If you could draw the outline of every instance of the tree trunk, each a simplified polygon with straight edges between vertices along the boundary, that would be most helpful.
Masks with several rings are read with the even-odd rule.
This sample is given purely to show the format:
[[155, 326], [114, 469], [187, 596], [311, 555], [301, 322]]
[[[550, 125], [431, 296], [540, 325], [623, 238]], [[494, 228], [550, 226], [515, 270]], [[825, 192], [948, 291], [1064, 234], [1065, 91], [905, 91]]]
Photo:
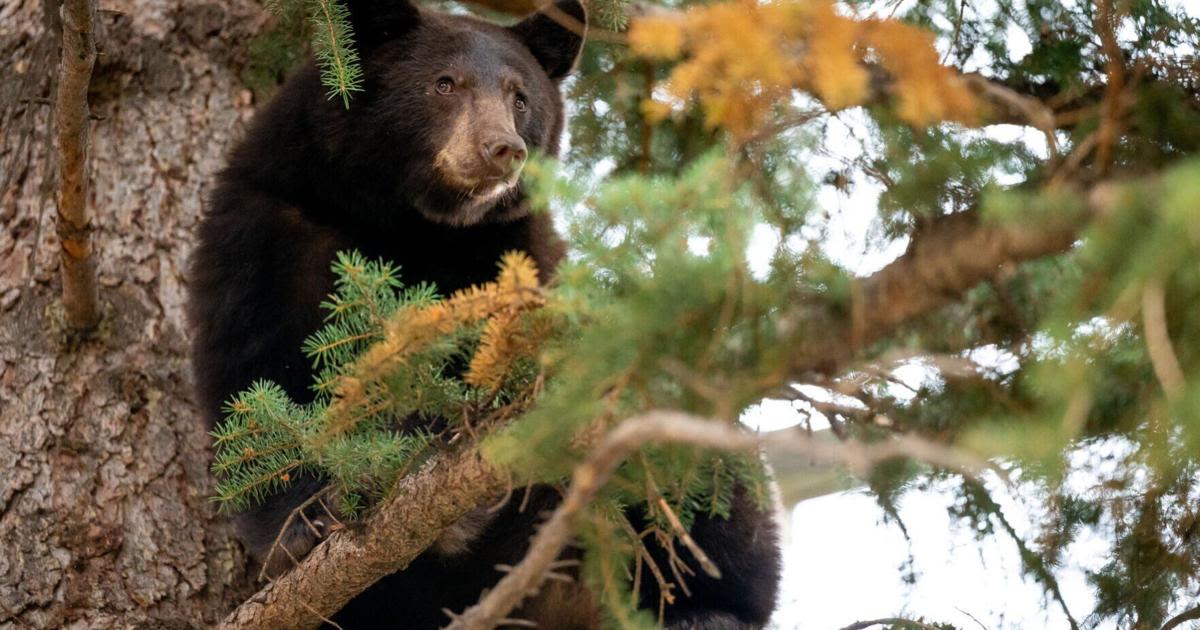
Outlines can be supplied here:
[[91, 86], [92, 138], [90, 208], [103, 318], [98, 338], [73, 347], [64, 346], [55, 303], [60, 293], [52, 174], [52, 74], [57, 62], [56, 7], [46, 12], [40, 0], [9, 0], [0, 5], [0, 56], [6, 65], [0, 85], [0, 345], [0, 628], [208, 628], [253, 590], [241, 550], [210, 501], [209, 442], [191, 399], [187, 328], [183, 309], [187, 262], [204, 197], [231, 141], [240, 132], [251, 110], [253, 97], [238, 79], [247, 44], [265, 19], [257, 5], [247, 0], [198, 3], [193, 0], [101, 0], [97, 32], [99, 55]]

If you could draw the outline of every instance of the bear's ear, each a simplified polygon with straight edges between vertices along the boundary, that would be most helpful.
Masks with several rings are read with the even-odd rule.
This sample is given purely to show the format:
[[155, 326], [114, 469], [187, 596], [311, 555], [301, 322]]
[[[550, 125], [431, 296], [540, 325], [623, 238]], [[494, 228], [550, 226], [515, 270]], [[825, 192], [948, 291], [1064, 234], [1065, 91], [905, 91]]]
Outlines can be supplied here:
[[341, 0], [349, 12], [356, 45], [359, 52], [364, 53], [385, 42], [417, 26], [420, 16], [417, 7], [409, 0]]
[[581, 50], [587, 23], [586, 11], [580, 0], [559, 0], [526, 18], [510, 28], [524, 43], [552, 79], [557, 80], [567, 75], [572, 69]]

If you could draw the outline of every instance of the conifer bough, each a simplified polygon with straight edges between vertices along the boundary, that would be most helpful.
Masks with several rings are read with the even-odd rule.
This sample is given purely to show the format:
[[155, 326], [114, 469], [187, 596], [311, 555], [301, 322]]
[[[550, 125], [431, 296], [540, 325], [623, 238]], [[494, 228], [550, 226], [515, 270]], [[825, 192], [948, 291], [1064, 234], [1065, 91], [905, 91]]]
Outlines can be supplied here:
[[[418, 473], [401, 479], [396, 490], [360, 528], [335, 533], [292, 570], [243, 603], [220, 627], [224, 630], [313, 628], [380, 578], [404, 568], [450, 525], [469, 511], [500, 496], [507, 484], [504, 475], [471, 448], [457, 455], [436, 457]], [[1110, 184], [1101, 184], [1082, 195], [1086, 201], [1082, 214], [1066, 212], [1056, 224], [1014, 228], [991, 225], [974, 216], [951, 215], [926, 233], [915, 238], [904, 256], [866, 279], [853, 321], [855, 343], [800, 349], [796, 363], [798, 369], [829, 369], [849, 357], [851, 347], [886, 334], [909, 320], [937, 308], [995, 274], [1003, 266], [1068, 250], [1089, 218], [1107, 213], [1119, 200], [1120, 190]], [[579, 499], [560, 508], [533, 544], [527, 558], [475, 607], [453, 621], [456, 630], [489, 628], [541, 582], [545, 570], [538, 570], [545, 558], [554, 559], [571, 532], [571, 519], [604, 480], [601, 474], [578, 491]], [[594, 473], [621, 459], [630, 434], [665, 441], [697, 442], [727, 450], [744, 450], [758, 443], [756, 438], [713, 422], [673, 416], [662, 419], [653, 414], [623, 422], [582, 466]], [[987, 465], [958, 451], [904, 436], [877, 446], [810, 444], [789, 440], [790, 450], [857, 468], [892, 457], [908, 457], [970, 474]], [[675, 424], [684, 420], [696, 424], [697, 431], [681, 431]], [[704, 440], [708, 428], [720, 432], [719, 439]], [[668, 431], [639, 424], [669, 423]]]

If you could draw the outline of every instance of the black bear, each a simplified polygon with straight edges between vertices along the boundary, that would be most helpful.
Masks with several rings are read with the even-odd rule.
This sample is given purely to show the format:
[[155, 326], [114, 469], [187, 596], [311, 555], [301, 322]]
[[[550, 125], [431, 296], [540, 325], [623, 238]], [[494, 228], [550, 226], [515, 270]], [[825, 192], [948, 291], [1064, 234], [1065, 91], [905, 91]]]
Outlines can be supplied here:
[[[301, 352], [302, 341], [323, 322], [321, 302], [332, 289], [331, 261], [337, 251], [350, 248], [397, 263], [406, 282], [433, 281], [443, 294], [493, 279], [501, 253], [521, 249], [531, 256], [547, 281], [565, 250], [545, 213], [530, 213], [517, 178], [530, 149], [556, 156], [563, 125], [563, 106], [559, 85], [579, 56], [586, 13], [578, 0], [561, 0], [511, 27], [420, 9], [402, 0], [346, 0], [364, 75], [363, 89], [346, 108], [339, 99], [329, 100], [313, 63], [297, 71], [258, 115], [219, 176], [192, 261], [189, 314], [194, 328], [194, 368], [198, 399], [210, 429], [221, 419], [222, 404], [257, 379], [274, 380], [299, 402], [311, 400], [312, 368]], [[461, 611], [501, 577], [496, 565], [513, 565], [521, 558], [537, 523], [559, 500], [553, 489], [537, 488], [524, 506], [508, 505], [492, 515], [480, 510], [459, 524], [405, 570], [384, 579], [346, 606], [334, 619], [347, 630], [388, 626], [420, 630], [442, 627], [448, 620], [442, 610]], [[722, 580], [708, 579], [701, 570], [687, 580], [689, 592], [664, 612], [667, 625], [674, 628], [728, 629], [762, 627], [773, 609], [779, 573], [778, 547], [773, 522], [740, 493], [730, 520], [699, 518], [691, 533], [723, 571]], [[261, 506], [238, 517], [238, 530], [251, 555], [262, 563], [288, 515], [320, 487], [320, 480], [302, 477]], [[543, 629], [597, 628], [600, 615], [585, 588], [549, 587], [512, 616], [533, 620]], [[298, 522], [281, 540], [297, 558], [318, 542], [309, 528]], [[656, 610], [659, 596], [654, 580], [643, 580], [642, 604]]]

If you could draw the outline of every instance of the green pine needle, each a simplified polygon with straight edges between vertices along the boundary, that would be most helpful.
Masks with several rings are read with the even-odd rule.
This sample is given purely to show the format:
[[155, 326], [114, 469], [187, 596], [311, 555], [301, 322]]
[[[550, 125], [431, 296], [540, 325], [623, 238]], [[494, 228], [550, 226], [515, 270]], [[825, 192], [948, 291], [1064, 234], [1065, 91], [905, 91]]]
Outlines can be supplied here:
[[362, 91], [363, 74], [359, 55], [355, 47], [353, 30], [351, 26], [349, 10], [338, 0], [267, 0], [266, 6], [271, 12], [286, 18], [302, 11], [307, 17], [311, 34], [310, 44], [321, 71], [321, 82], [327, 89], [328, 98], [341, 97], [344, 107], [348, 108], [353, 94]]
[[345, 107], [349, 108], [350, 94], [362, 91], [362, 70], [349, 21], [349, 11], [338, 0], [310, 0], [310, 19], [312, 24], [314, 53], [322, 69], [322, 83], [328, 90], [328, 98], [340, 96]]

